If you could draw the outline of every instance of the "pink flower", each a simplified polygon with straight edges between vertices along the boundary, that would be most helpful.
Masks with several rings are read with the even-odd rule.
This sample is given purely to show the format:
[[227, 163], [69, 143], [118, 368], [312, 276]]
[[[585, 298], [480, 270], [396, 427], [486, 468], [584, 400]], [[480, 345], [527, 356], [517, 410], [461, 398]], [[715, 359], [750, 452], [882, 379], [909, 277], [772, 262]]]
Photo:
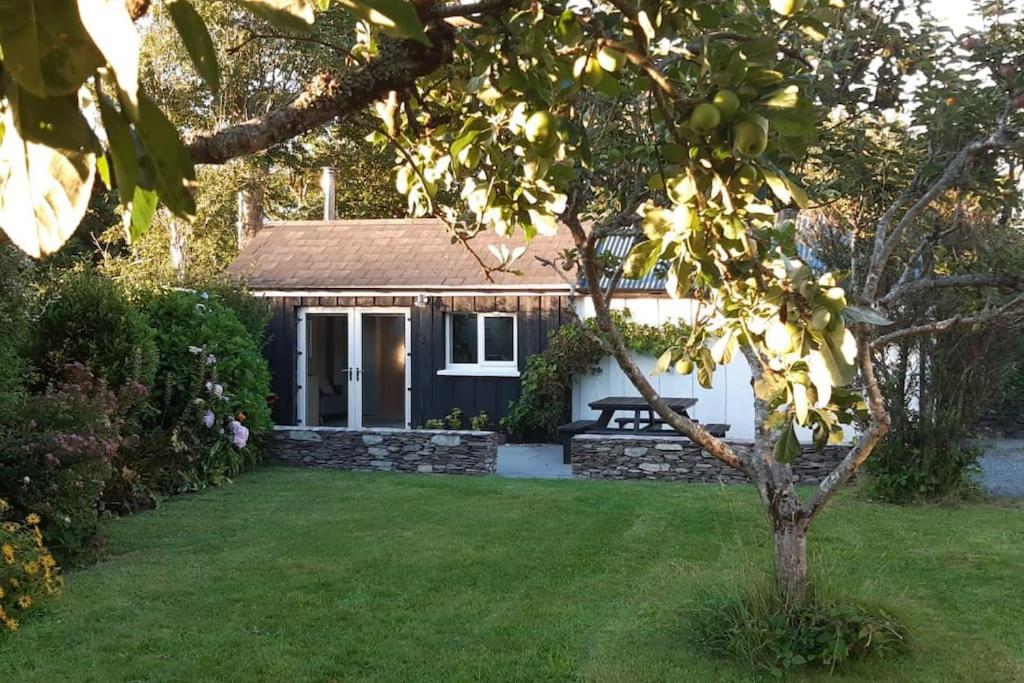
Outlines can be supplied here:
[[232, 440], [235, 446], [239, 448], [243, 448], [246, 446], [249, 436], [249, 430], [238, 421], [233, 419], [229, 424], [229, 428], [232, 433]]
[[209, 428], [213, 427], [215, 420], [215, 415], [212, 411], [208, 410], [203, 416], [202, 421], [205, 427]]

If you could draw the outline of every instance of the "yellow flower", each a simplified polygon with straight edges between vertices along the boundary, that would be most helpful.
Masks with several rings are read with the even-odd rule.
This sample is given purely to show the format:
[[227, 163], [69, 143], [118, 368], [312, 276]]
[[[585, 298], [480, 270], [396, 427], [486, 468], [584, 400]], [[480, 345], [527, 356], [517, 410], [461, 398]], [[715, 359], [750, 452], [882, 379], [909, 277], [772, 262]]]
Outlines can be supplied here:
[[17, 630], [19, 626], [18, 620], [9, 617], [4, 620], [4, 623], [7, 629], [12, 632]]
[[5, 562], [9, 565], [14, 563], [15, 557], [15, 549], [11, 544], [7, 543], [0, 547], [0, 553], [2, 553]]
[[5, 499], [1, 498], [0, 499], [0, 513], [4, 512], [9, 508], [9, 504], [8, 503]]
[[5, 522], [2, 526], [3, 530], [8, 533], [16, 533], [20, 527], [16, 523], [12, 522]]
[[21, 585], [18, 579], [12, 577], [9, 582], [12, 588], [17, 589], [19, 589]]
[[[0, 599], [2, 599], [5, 595], [4, 589], [1, 586], [0, 588]], [[0, 613], [2, 613], [2, 607], [0, 607]]]
[[51, 569], [55, 567], [56, 563], [54, 558], [51, 554], [47, 553], [41, 556], [40, 561], [43, 567], [47, 569]]
[[31, 513], [26, 516], [25, 520], [27, 524], [32, 525], [37, 525], [41, 523], [41, 518], [35, 513]]
[[26, 595], [20, 596], [17, 600], [17, 604], [20, 609], [25, 610], [29, 609], [33, 605], [32, 597]]
[[24, 568], [25, 572], [29, 575], [34, 575], [38, 573], [40, 568], [39, 563], [35, 562], [28, 562], [24, 564]]

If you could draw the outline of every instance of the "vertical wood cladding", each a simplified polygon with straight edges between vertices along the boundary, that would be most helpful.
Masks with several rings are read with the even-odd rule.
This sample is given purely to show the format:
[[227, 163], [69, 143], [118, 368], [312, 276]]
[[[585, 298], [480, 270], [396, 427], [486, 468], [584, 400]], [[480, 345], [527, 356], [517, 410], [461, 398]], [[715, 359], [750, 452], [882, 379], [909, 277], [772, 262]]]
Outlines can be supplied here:
[[296, 425], [297, 311], [302, 306], [344, 307], [401, 307], [410, 309], [411, 331], [412, 425], [421, 426], [427, 419], [444, 417], [455, 407], [460, 408], [467, 419], [485, 410], [495, 424], [505, 415], [509, 403], [520, 396], [520, 379], [507, 377], [468, 377], [438, 376], [437, 371], [445, 367], [445, 335], [444, 314], [451, 312], [505, 312], [517, 314], [518, 365], [522, 373], [528, 357], [545, 349], [549, 333], [572, 318], [572, 308], [568, 296], [522, 296], [432, 297], [429, 306], [415, 307], [413, 297], [329, 297], [307, 298], [290, 297], [272, 299], [272, 317], [269, 324], [270, 340], [264, 352], [271, 369], [272, 390], [278, 397], [273, 407], [273, 418], [278, 425]]

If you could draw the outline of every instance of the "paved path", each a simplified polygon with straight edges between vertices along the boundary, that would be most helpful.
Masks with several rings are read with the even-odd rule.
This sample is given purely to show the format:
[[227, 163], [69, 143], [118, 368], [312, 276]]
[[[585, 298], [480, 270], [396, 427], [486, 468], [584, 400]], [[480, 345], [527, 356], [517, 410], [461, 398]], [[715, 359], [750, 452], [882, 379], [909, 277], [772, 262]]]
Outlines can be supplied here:
[[560, 445], [540, 444], [524, 444], [498, 446], [497, 467], [498, 476], [520, 478], [572, 478], [571, 466], [562, 463], [562, 449]]
[[982, 442], [986, 450], [980, 459], [982, 474], [982, 483], [985, 489], [995, 495], [1003, 496], [1024, 497], [1024, 439], [1001, 439]]

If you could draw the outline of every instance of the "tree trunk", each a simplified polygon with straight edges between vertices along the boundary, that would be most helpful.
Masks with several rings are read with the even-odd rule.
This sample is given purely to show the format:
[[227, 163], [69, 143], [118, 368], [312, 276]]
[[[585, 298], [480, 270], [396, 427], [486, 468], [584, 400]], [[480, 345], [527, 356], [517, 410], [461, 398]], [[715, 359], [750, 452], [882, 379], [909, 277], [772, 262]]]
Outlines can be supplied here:
[[802, 523], [777, 522], [775, 526], [774, 542], [775, 575], [778, 588], [788, 604], [801, 603], [806, 597], [807, 579], [807, 560], [806, 553], [807, 525]]

